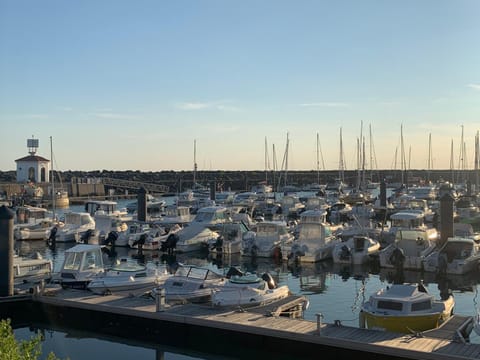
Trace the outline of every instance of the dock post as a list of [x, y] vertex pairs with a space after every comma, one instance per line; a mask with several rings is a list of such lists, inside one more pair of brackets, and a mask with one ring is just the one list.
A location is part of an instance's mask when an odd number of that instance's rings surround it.
[[146, 220], [147, 210], [146, 189], [142, 187], [142, 188], [139, 189], [137, 199], [137, 220], [145, 222]]
[[380, 184], [380, 205], [381, 207], [386, 209], [387, 205], [386, 186], [385, 178], [384, 180], [383, 178]]
[[163, 311], [165, 307], [165, 289], [163, 288], [162, 287], [156, 297], [156, 312]]
[[214, 181], [209, 184], [210, 192], [210, 200], [215, 201], [216, 197], [216, 181]]
[[453, 228], [454, 220], [454, 199], [451, 194], [447, 193], [440, 198], [440, 237], [439, 246], [443, 245], [447, 240], [450, 236], [451, 238], [454, 234]]
[[323, 314], [321, 313], [316, 313], [315, 316], [316, 314], [317, 324], [317, 335], [321, 335], [321, 331], [322, 323]]
[[0, 297], [7, 296], [13, 296], [14, 292], [14, 271], [13, 273], [14, 266], [13, 262], [14, 252], [13, 221], [14, 217], [14, 213], [3, 204], [0, 208]]

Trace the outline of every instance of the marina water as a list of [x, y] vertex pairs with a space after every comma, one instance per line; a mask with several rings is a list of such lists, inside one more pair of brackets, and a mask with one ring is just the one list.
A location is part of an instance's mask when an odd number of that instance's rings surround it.
[[[175, 260], [182, 263], [208, 267], [220, 273], [226, 273], [230, 266], [238, 266], [244, 271], [261, 273], [268, 272], [275, 278], [280, 285], [286, 284], [294, 294], [306, 295], [309, 300], [309, 306], [303, 315], [306, 320], [316, 321], [318, 313], [323, 321], [329, 323], [339, 322], [343, 325], [358, 327], [360, 306], [373, 292], [392, 283], [395, 275], [392, 270], [382, 269], [373, 264], [358, 266], [335, 264], [329, 261], [291, 266], [284, 262], [276, 262], [272, 259], [254, 259], [237, 255], [219, 258], [213, 258], [201, 253], [178, 254]], [[18, 339], [28, 339], [37, 331], [44, 333], [42, 347], [44, 356], [52, 351], [59, 357], [74, 360], [85, 360], [104, 359], [106, 355], [117, 360], [137, 358], [147, 359], [229, 359], [218, 355], [193, 353], [187, 349], [174, 348], [162, 343], [160, 338], [158, 344], [137, 343], [131, 344], [125, 339], [104, 338], [101, 334], [79, 332], [73, 329], [63, 330], [21, 328], [14, 331]], [[452, 293], [456, 301], [454, 313], [467, 316], [476, 315], [479, 308], [480, 297], [478, 293], [480, 274], [476, 271], [469, 275], [457, 276], [448, 276], [444, 281], [439, 281], [434, 273], [424, 273], [417, 271], [404, 271], [405, 282], [418, 282], [423, 281], [429, 292], [440, 298], [440, 289], [448, 288]], [[64, 258], [64, 251], [76, 243], [59, 244], [53, 249], [48, 248], [45, 241], [17, 241], [17, 249], [20, 254], [27, 256], [38, 252], [53, 261], [55, 271], [59, 271]], [[144, 251], [140, 253], [135, 249], [117, 247], [108, 256], [107, 263], [123, 257], [128, 257], [141, 262], [152, 262], [173, 261], [158, 251]], [[480, 343], [480, 337], [473, 331], [470, 336], [471, 343]], [[124, 207], [128, 200], [118, 200], [119, 208]], [[81, 211], [83, 206], [73, 205], [70, 210]]]

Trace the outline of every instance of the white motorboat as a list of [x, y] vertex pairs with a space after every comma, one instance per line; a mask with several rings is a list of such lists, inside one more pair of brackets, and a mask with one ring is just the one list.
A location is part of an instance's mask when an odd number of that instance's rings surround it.
[[138, 221], [131, 221], [126, 223], [128, 229], [124, 230], [123, 226], [121, 231], [116, 230], [112, 233], [109, 233], [105, 239], [105, 244], [111, 243], [116, 246], [125, 247], [130, 247], [129, 242], [133, 237], [136, 240], [138, 240], [142, 234], [148, 234], [151, 228], [150, 224], [144, 222]]
[[258, 257], [279, 258], [277, 259], [287, 258], [287, 256], [290, 251], [294, 241], [294, 235], [288, 231], [287, 224], [283, 221], [264, 221], [257, 224], [255, 233], [255, 237], [244, 240], [242, 248], [242, 255], [249, 256]]
[[212, 295], [212, 305], [220, 307], [245, 307], [263, 305], [285, 298], [291, 293], [287, 285], [278, 286], [272, 277], [269, 273], [264, 273], [260, 278], [255, 274], [248, 273], [244, 274], [240, 273], [241, 274], [228, 276], [229, 277], [224, 286], [217, 288]]
[[187, 266], [184, 265], [179, 267], [173, 276], [167, 278], [162, 286], [153, 288], [152, 295], [156, 296], [160, 296], [161, 290], [163, 289], [165, 293], [165, 298], [167, 302], [178, 302], [182, 303], [193, 302], [206, 302], [211, 300], [211, 296], [214, 291], [225, 284], [225, 277], [209, 269], [191, 265]]
[[51, 228], [55, 225], [54, 221], [50, 219], [45, 219], [31, 225], [15, 226], [14, 229], [14, 238], [17, 240], [46, 240], [50, 233]]
[[220, 254], [240, 254], [242, 250], [242, 246], [244, 239], [250, 239], [254, 238], [255, 234], [253, 231], [249, 230], [247, 226], [242, 222], [234, 222], [230, 223], [221, 224], [218, 231], [219, 237], [215, 239], [211, 239], [208, 244], [208, 248], [211, 253]]
[[26, 205], [17, 207], [15, 214], [16, 214], [16, 222], [14, 226], [14, 238], [17, 240], [47, 240], [50, 230], [55, 223], [49, 211], [44, 208]]
[[[88, 212], [83, 212], [69, 211], [64, 214], [64, 220], [63, 224], [55, 225], [56, 231], [54, 235], [56, 242], [74, 242], [76, 235], [81, 236], [88, 230], [95, 230], [95, 222], [92, 216]], [[52, 233], [49, 235], [52, 236]]]
[[178, 252], [187, 252], [198, 251], [207, 247], [210, 242], [216, 240], [219, 236], [217, 231], [220, 224], [223, 224], [232, 221], [228, 215], [227, 208], [222, 206], [207, 206], [199, 209], [194, 219], [186, 226], [175, 234], [178, 235], [178, 240], [175, 244], [175, 250]]
[[131, 235], [128, 240], [128, 244], [130, 248], [146, 250], [161, 250], [162, 244], [166, 241], [168, 237], [172, 236], [181, 230], [180, 225], [176, 224], [171, 226], [168, 230], [161, 226], [157, 225], [151, 226], [149, 230], [143, 233]]
[[332, 253], [333, 263], [343, 263], [356, 265], [368, 263], [372, 258], [373, 256], [377, 255], [380, 250], [380, 242], [370, 237], [362, 235], [356, 235], [344, 241], [337, 243], [334, 248]]
[[189, 223], [194, 219], [194, 215], [190, 214], [190, 208], [186, 206], [168, 205], [165, 209], [164, 213], [157, 219], [155, 219], [155, 223], [164, 226], [170, 226], [176, 224], [185, 225]]
[[383, 246], [385, 246], [394, 242], [396, 237], [396, 232], [400, 230], [416, 230], [425, 231], [429, 239], [434, 240], [438, 240], [439, 234], [436, 228], [427, 226], [425, 222], [425, 214], [423, 211], [413, 210], [401, 210], [390, 215], [391, 225], [386, 232], [382, 233], [381, 237], [382, 237], [381, 241], [386, 244]]
[[44, 258], [38, 253], [36, 253], [35, 257], [29, 258], [23, 256], [15, 255], [13, 258], [13, 264], [14, 282], [33, 282], [38, 281], [43, 279], [47, 279], [51, 277], [53, 270], [53, 266], [52, 261]]
[[397, 230], [395, 241], [379, 251], [379, 263], [381, 267], [388, 268], [422, 270], [425, 258], [436, 249], [437, 243], [434, 239], [429, 238], [429, 234], [424, 230]]
[[52, 276], [52, 282], [60, 283], [65, 288], [75, 288], [86, 289], [88, 284], [96, 274], [101, 273], [105, 271], [102, 250], [102, 246], [89, 244], [79, 244], [65, 250], [65, 257], [60, 271]]
[[90, 199], [85, 202], [85, 212], [88, 212], [94, 219], [98, 215], [100, 215], [118, 218], [125, 221], [130, 220], [133, 218], [131, 216], [127, 215], [128, 213], [126, 208], [120, 209], [118, 208], [118, 204], [116, 201], [106, 200], [94, 200]]
[[333, 233], [332, 228], [336, 230], [339, 227], [327, 224], [325, 220], [326, 214], [326, 210], [307, 210], [301, 214], [300, 221], [296, 228], [297, 238], [292, 245], [287, 257], [290, 261], [307, 262], [315, 262], [332, 258], [332, 253], [335, 246], [341, 240]]
[[171, 274], [168, 268], [165, 264], [157, 265], [150, 263], [146, 265], [125, 259], [121, 259], [111, 267], [102, 272], [96, 274], [87, 285], [87, 289], [96, 294], [103, 295], [118, 292], [136, 292], [144, 290], [150, 290], [152, 287], [161, 285]]
[[431, 271], [443, 274], [465, 274], [473, 271], [477, 271], [480, 267], [480, 243], [471, 237], [467, 236], [465, 237], [456, 236], [447, 238], [446, 242], [438, 249], [434, 251], [425, 258], [423, 264], [424, 271]]

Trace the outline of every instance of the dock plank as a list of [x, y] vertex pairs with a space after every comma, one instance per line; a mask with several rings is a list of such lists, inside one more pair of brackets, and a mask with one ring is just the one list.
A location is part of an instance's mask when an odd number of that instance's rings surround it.
[[37, 295], [32, 300], [58, 306], [67, 306], [141, 318], [172, 321], [193, 326], [208, 326], [229, 331], [245, 332], [273, 338], [286, 339], [353, 350], [398, 357], [434, 360], [451, 359], [471, 359], [480, 357], [480, 344], [465, 344], [454, 341], [456, 330], [468, 321], [468, 317], [455, 316], [441, 327], [418, 334], [407, 335], [335, 324], [322, 324], [320, 334], [318, 334], [316, 321], [277, 316], [289, 306], [298, 304], [299, 297], [292, 297], [276, 304], [269, 304], [268, 306], [243, 309], [220, 309], [208, 305], [194, 304], [167, 306], [157, 313], [155, 302], [152, 298], [115, 295], [101, 296], [93, 296], [85, 292], [65, 291], [58, 291], [54, 294]]

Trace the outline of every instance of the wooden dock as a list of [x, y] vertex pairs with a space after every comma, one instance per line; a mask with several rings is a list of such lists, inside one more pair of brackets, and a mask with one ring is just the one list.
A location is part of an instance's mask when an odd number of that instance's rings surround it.
[[173, 345], [184, 346], [206, 345], [206, 339], [215, 339], [220, 344], [225, 341], [231, 347], [237, 346], [247, 348], [251, 351], [273, 349], [277, 352], [300, 359], [310, 357], [315, 354], [329, 354], [336, 357], [344, 357], [361, 354], [381, 359], [473, 359], [480, 358], [480, 345], [469, 343], [459, 338], [459, 334], [472, 324], [472, 318], [455, 315], [440, 328], [417, 334], [406, 335], [376, 330], [345, 326], [340, 323], [330, 324], [321, 322], [321, 317], [316, 321], [280, 316], [282, 312], [298, 303], [300, 297], [291, 297], [281, 302], [264, 306], [242, 309], [222, 309], [203, 304], [166, 305], [160, 308], [153, 298], [147, 296], [117, 295], [97, 296], [87, 291], [54, 289], [47, 289], [42, 293], [33, 293], [31, 302], [47, 314], [49, 321], [67, 321], [73, 327], [82, 322], [95, 329], [117, 334], [123, 329], [130, 334], [140, 332], [154, 340], [161, 338]]

